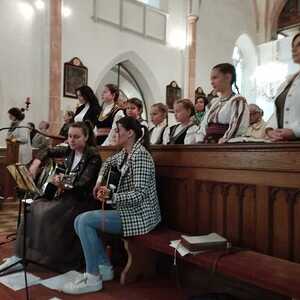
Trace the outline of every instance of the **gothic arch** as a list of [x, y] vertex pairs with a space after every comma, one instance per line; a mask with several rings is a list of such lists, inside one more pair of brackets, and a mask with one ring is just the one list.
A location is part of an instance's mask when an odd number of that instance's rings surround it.
[[281, 12], [285, 5], [287, 1], [288, 0], [276, 0], [274, 4], [270, 14], [271, 30], [271, 37], [275, 37], [277, 32], [277, 26], [279, 17]]
[[145, 100], [148, 108], [154, 101], [160, 99], [163, 94], [162, 89], [163, 87], [158, 82], [151, 70], [145, 62], [135, 51], [129, 51], [119, 55], [110, 61], [98, 76], [98, 78], [95, 85], [96, 89], [96, 93], [99, 94], [107, 82], [104, 82], [105, 75], [111, 70], [111, 68], [120, 63], [122, 63], [130, 72], [134, 77], [141, 88]]

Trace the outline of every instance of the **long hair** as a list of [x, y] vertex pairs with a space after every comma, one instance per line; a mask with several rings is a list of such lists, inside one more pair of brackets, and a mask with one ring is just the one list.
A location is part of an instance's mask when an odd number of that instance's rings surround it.
[[135, 142], [139, 140], [140, 139], [141, 140], [141, 144], [148, 150], [150, 146], [150, 141], [148, 128], [142, 125], [141, 124], [139, 121], [132, 117], [126, 116], [124, 117], [123, 117], [117, 121], [117, 125], [119, 124], [127, 130], [127, 131], [132, 130], [134, 131], [135, 135]]
[[96, 143], [94, 134], [92, 126], [90, 121], [88, 120], [85, 121], [72, 123], [69, 128], [80, 128], [82, 131], [85, 137], [88, 137], [87, 141], [87, 145], [92, 146], [96, 146]]
[[226, 74], [230, 74], [231, 76], [231, 85], [235, 85], [234, 86], [238, 93], [239, 93], [239, 90], [236, 83], [237, 79], [236, 71], [234, 66], [232, 64], [228, 63], [222, 63], [213, 67], [213, 69], [218, 69], [221, 73]]
[[91, 105], [90, 106], [100, 107], [98, 99], [91, 88], [89, 86], [85, 85], [76, 89], [76, 94], [79, 91], [81, 95], [85, 100], [87, 102]]

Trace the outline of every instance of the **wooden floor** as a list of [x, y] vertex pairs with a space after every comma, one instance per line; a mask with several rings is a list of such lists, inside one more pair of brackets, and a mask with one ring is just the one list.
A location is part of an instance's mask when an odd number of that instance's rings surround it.
[[[125, 286], [120, 285], [117, 280], [108, 283], [104, 283], [104, 287], [102, 291], [96, 293], [77, 296], [69, 296], [59, 292], [53, 291], [40, 285], [34, 286], [29, 289], [31, 300], [47, 300], [55, 297], [60, 299], [69, 300], [67, 299], [90, 300], [94, 300], [98, 299], [107, 300], [167, 300], [171, 299], [174, 300], [185, 299], [183, 292], [181, 289], [176, 288], [175, 282], [162, 278], [157, 278], [150, 281], [143, 281]], [[15, 292], [0, 284], [0, 300], [20, 300], [26, 299], [25, 291]], [[48, 278], [56, 274], [51, 274], [51, 273], [34, 266], [29, 266], [29, 272], [30, 272], [42, 278]], [[11, 255], [13, 244], [9, 243], [4, 245], [0, 246], [0, 260]], [[0, 243], [5, 240], [6, 234], [2, 233], [0, 236]]]
[[1, 205], [0, 210], [0, 233], [5, 233], [9, 232], [9, 233], [17, 231], [16, 230], [17, 219], [18, 213], [18, 202], [12, 201], [10, 202], [6, 202]]

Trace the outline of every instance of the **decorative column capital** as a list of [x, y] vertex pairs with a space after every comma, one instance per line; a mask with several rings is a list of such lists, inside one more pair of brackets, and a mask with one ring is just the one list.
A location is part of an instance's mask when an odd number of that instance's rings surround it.
[[190, 15], [187, 17], [188, 23], [196, 23], [198, 21], [199, 17], [196, 15]]

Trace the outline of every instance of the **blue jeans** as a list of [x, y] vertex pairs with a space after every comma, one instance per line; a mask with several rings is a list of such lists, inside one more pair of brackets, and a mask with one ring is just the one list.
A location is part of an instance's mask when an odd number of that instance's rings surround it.
[[115, 210], [109, 210], [105, 211], [99, 210], [94, 210], [83, 213], [77, 216], [74, 222], [74, 227], [76, 232], [80, 239], [84, 254], [85, 258], [86, 268], [86, 272], [95, 275], [99, 273], [99, 269], [98, 267], [100, 264], [110, 266], [111, 264], [102, 241], [98, 235], [99, 231], [114, 234], [118, 234], [122, 233], [122, 223], [119, 212]]

